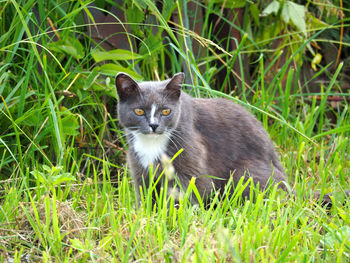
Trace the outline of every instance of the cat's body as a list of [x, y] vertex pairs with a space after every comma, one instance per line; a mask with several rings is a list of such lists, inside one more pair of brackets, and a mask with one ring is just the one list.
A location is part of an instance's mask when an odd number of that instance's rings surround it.
[[[265, 188], [269, 182], [277, 182], [286, 181], [284, 170], [280, 163], [267, 133], [255, 117], [242, 107], [226, 99], [201, 99], [193, 98], [180, 90], [184, 77], [181, 73], [177, 74], [170, 80], [159, 82], [146, 82], [136, 83], [128, 75], [121, 73], [116, 78], [116, 84], [119, 97], [118, 111], [120, 123], [125, 127], [129, 144], [128, 161], [137, 191], [144, 181], [148, 185], [150, 163], [155, 167], [160, 163], [160, 159], [163, 153], [171, 159], [180, 149], [184, 149], [181, 153], [173, 162], [177, 179], [181, 182], [181, 187], [186, 188], [192, 177], [196, 177], [196, 186], [199, 192], [204, 199], [215, 189], [223, 190], [231, 176], [235, 184], [243, 177], [252, 177], [255, 184], [259, 183], [261, 189]], [[243, 192], [244, 197], [248, 195], [249, 188]]]

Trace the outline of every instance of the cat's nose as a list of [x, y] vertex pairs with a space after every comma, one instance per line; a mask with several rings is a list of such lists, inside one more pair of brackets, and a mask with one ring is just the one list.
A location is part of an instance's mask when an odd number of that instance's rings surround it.
[[159, 125], [160, 124], [154, 123], [148, 125], [151, 127], [151, 128], [153, 132], [155, 132]]

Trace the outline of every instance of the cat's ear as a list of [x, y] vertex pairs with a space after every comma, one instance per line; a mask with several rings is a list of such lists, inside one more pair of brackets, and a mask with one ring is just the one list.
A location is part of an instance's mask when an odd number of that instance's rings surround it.
[[116, 86], [118, 95], [120, 100], [123, 101], [131, 97], [135, 97], [139, 95], [140, 93], [138, 85], [136, 81], [131, 78], [128, 74], [122, 72], [117, 74], [115, 81]]
[[176, 74], [170, 80], [166, 86], [165, 91], [170, 98], [177, 99], [180, 97], [182, 85], [184, 81], [185, 75], [185, 74], [181, 72]]

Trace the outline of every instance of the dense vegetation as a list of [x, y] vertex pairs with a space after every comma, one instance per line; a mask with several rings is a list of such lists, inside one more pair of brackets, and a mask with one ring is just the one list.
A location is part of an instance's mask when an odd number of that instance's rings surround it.
[[[5, 0], [0, 3], [0, 261], [13, 260], [69, 262], [99, 261], [202, 262], [270, 262], [313, 261], [344, 262], [350, 260], [350, 205], [345, 202], [343, 191], [350, 188], [350, 158], [349, 154], [350, 116], [349, 111], [350, 33], [349, 20], [350, 4], [346, 1], [261, 1], [190, 1], [161, 1], [145, 0], [125, 1], [99, 0], [93, 3], [86, 1], [67, 1]], [[294, 199], [273, 187], [267, 196], [257, 192], [256, 202], [243, 201], [238, 197], [245, 185], [235, 185], [236, 193], [232, 199], [219, 200], [216, 195], [210, 208], [189, 205], [189, 191], [196, 191], [192, 184], [184, 195], [179, 208], [167, 210], [166, 198], [160, 194], [156, 210], [150, 204], [151, 190], [145, 193], [145, 198], [139, 209], [125, 162], [126, 141], [115, 112], [117, 100], [113, 77], [122, 70], [139, 80], [164, 79], [179, 71], [186, 72], [186, 89], [194, 96], [227, 98], [244, 105], [260, 119], [274, 141], [290, 180], [290, 187], [299, 194]], [[310, 197], [316, 191], [334, 193], [334, 206], [328, 210]]]

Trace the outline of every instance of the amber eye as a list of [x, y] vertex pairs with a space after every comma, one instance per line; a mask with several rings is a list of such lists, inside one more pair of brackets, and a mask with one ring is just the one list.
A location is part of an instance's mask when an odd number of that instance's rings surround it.
[[143, 109], [137, 108], [135, 110], [134, 108], [134, 113], [135, 111], [136, 115], [141, 116], [145, 114], [143, 113], [145, 113]]
[[171, 110], [169, 109], [164, 109], [161, 111], [162, 115], [166, 116], [170, 114]]

